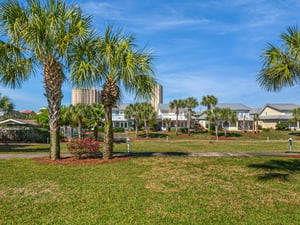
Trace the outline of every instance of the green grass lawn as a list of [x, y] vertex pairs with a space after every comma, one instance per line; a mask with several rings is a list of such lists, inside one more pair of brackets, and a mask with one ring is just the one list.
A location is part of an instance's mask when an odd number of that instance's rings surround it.
[[[288, 137], [293, 137], [293, 151], [300, 152], [300, 142], [296, 135], [291, 135], [291, 132], [287, 131], [274, 131], [272, 132], [263, 132], [258, 135], [244, 134], [240, 137], [237, 137], [232, 140], [221, 140], [217, 142], [211, 138], [214, 136], [207, 134], [195, 134], [190, 137], [176, 138], [173, 133], [170, 133], [170, 137], [167, 139], [166, 137], [147, 140], [133, 140], [130, 144], [130, 150], [136, 153], [143, 152], [141, 153], [150, 152], [284, 152], [289, 151]], [[45, 152], [49, 151], [49, 144], [33, 144], [35, 145], [28, 144], [20, 145], [16, 144], [14, 145], [0, 145], [0, 154], [9, 153], [22, 153]], [[116, 143], [114, 147], [115, 152], [127, 152], [127, 143]], [[61, 154], [68, 154], [67, 143], [61, 143]], [[134, 135], [130, 132], [130, 136]]]
[[280, 157], [197, 158], [179, 157], [139, 157], [123, 162], [90, 166], [60, 166], [39, 164], [29, 159], [22, 159], [0, 160], [0, 224], [130, 224], [265, 224], [297, 224], [300, 219], [300, 160]]
[[[147, 153], [125, 162], [88, 166], [60, 166], [39, 164], [30, 159], [22, 159], [0, 160], [0, 224], [134, 224], [268, 224], [296, 224], [300, 219], [300, 194], [300, 159], [277, 157], [229, 157], [217, 158], [173, 157], [146, 157]], [[283, 152], [289, 151], [288, 140], [290, 132], [267, 132], [269, 134], [251, 135], [239, 137], [234, 140], [215, 141], [207, 134], [198, 134], [188, 138], [177, 138], [171, 135], [167, 141], [166, 137], [153, 140], [136, 140], [130, 143], [130, 150], [135, 153], [172, 152]], [[49, 145], [45, 144], [0, 145], [0, 154], [9, 153], [20, 153], [49, 152]], [[128, 147], [126, 143], [115, 144], [115, 152], [126, 152]], [[293, 150], [300, 153], [300, 142], [293, 135], [294, 143]], [[67, 143], [61, 143], [62, 154], [67, 153]]]

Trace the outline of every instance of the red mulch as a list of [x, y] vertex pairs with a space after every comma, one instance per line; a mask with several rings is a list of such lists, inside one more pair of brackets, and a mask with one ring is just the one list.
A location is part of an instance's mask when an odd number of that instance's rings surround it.
[[113, 157], [112, 159], [106, 160], [105, 160], [101, 158], [91, 158], [83, 157], [80, 159], [78, 159], [74, 156], [70, 157], [62, 157], [61, 159], [57, 160], [52, 160], [48, 157], [44, 157], [34, 158], [32, 159], [38, 163], [44, 164], [63, 165], [81, 166], [84, 165], [96, 165], [101, 164], [114, 163], [118, 162], [127, 161], [131, 159], [133, 157]]
[[296, 158], [300, 158], [300, 155], [284, 155], [280, 157], [289, 157]]

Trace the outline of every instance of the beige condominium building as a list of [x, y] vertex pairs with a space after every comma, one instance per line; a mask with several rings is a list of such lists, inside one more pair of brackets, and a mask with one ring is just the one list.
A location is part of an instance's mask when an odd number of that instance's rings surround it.
[[75, 105], [81, 103], [90, 104], [97, 103], [101, 103], [101, 91], [94, 88], [90, 88], [92, 89], [72, 89], [72, 105]]
[[156, 112], [158, 112], [158, 108], [159, 104], [163, 104], [163, 86], [161, 85], [157, 85], [154, 87], [154, 91], [152, 96], [151, 97], [151, 104], [154, 108]]

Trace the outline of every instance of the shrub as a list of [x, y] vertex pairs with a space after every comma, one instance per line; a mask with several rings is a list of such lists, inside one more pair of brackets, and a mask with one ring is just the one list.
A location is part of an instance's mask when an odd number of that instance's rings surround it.
[[276, 124], [276, 130], [288, 130], [288, 124], [283, 123], [280, 123]]
[[116, 127], [112, 129], [114, 130], [112, 131], [117, 132], [125, 132], [125, 129], [122, 127]]
[[80, 159], [83, 154], [86, 154], [94, 156], [98, 153], [100, 153], [99, 146], [100, 148], [99, 142], [94, 140], [94, 139], [89, 138], [86, 138], [82, 139], [77, 139], [71, 140], [69, 144], [68, 145], [68, 149], [71, 154], [73, 154], [77, 155], [77, 158]]

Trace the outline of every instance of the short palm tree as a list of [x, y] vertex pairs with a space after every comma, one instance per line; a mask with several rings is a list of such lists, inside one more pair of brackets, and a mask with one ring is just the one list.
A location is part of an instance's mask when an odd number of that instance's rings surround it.
[[289, 27], [286, 33], [282, 33], [280, 37], [283, 43], [282, 47], [277, 47], [271, 44], [269, 44], [267, 49], [264, 51], [262, 56], [264, 64], [262, 69], [261, 69], [257, 79], [261, 87], [262, 87], [269, 91], [278, 91], [287, 86], [291, 87], [300, 82], [300, 57], [299, 53], [300, 45], [300, 30], [296, 27]]
[[180, 99], [176, 99], [172, 101], [171, 101], [169, 105], [171, 110], [175, 109], [176, 118], [175, 129], [176, 136], [178, 136], [178, 118], [180, 109], [184, 107], [184, 101]]
[[10, 113], [14, 108], [14, 104], [11, 102], [10, 98], [4, 95], [3, 96], [0, 92], [0, 109], [3, 113], [4, 111], [4, 114]]
[[172, 119], [170, 118], [165, 118], [161, 121], [164, 123], [165, 123], [166, 127], [166, 131], [169, 132], [171, 121], [172, 123]]
[[[80, 49], [85, 55], [84, 57], [80, 57], [80, 60], [74, 60], [81, 63], [74, 63], [72, 66], [73, 81], [75, 85], [82, 86], [83, 81], [90, 80], [90, 85], [93, 83], [98, 83], [103, 84], [102, 96], [102, 102], [104, 106], [105, 116], [104, 150], [103, 155], [104, 160], [112, 158], [113, 152], [113, 137], [112, 114], [112, 109], [120, 99], [122, 89], [131, 93], [135, 93], [137, 98], [141, 98], [148, 99], [152, 96], [156, 81], [153, 76], [152, 63], [153, 58], [150, 53], [143, 50], [135, 50], [135, 38], [132, 36], [121, 35], [120, 32], [113, 32], [112, 27], [107, 27], [104, 37], [94, 38], [89, 37], [85, 40], [78, 42], [75, 49]], [[77, 57], [75, 53], [74, 55], [75, 59]]]
[[[200, 104], [207, 107], [207, 111], [210, 111], [213, 107], [217, 105], [218, 101], [218, 100], [215, 96], [211, 95], [206, 95], [208, 96], [203, 96]], [[208, 126], [208, 130], [210, 130], [210, 125], [211, 121], [209, 120]]]
[[61, 87], [65, 78], [65, 72], [68, 67], [68, 57], [70, 53], [72, 44], [78, 40], [88, 35], [90, 28], [90, 18], [83, 16], [80, 8], [74, 5], [68, 5], [62, 0], [50, 0], [41, 2], [40, 0], [26, 0], [27, 5], [22, 5], [14, 0], [4, 0], [0, 6], [0, 25], [5, 37], [6, 42], [0, 40], [0, 82], [13, 88], [21, 86], [24, 81], [28, 80], [29, 76], [35, 72], [38, 72], [37, 68], [41, 67], [43, 71], [45, 94], [48, 102], [49, 114], [50, 136], [50, 158], [53, 160], [60, 158], [60, 140], [59, 136], [60, 124], [59, 125], [61, 100], [63, 96]]
[[70, 118], [73, 121], [77, 123], [78, 131], [78, 137], [80, 140], [83, 136], [83, 128], [88, 119], [89, 120], [90, 120], [92, 113], [92, 106], [87, 104], [81, 103], [80, 104], [72, 105], [68, 108], [67, 114], [66, 116]]
[[[236, 117], [236, 115], [234, 111], [233, 111], [229, 108], [223, 108], [215, 107], [209, 111], [206, 112], [207, 114], [208, 119], [214, 121], [215, 129], [216, 140], [218, 140], [218, 130], [220, 122], [224, 121], [225, 122], [231, 122], [235, 121]], [[226, 133], [226, 128], [225, 131]]]
[[144, 127], [146, 134], [147, 139], [149, 136], [149, 125], [150, 121], [153, 121], [157, 119], [157, 114], [154, 108], [150, 103], [144, 102], [145, 103], [141, 103], [141, 118], [144, 122]]
[[[220, 111], [220, 120], [222, 120], [224, 126], [224, 122], [225, 123], [235, 122], [236, 120], [236, 113], [232, 110], [229, 108], [221, 108]], [[223, 126], [223, 129], [225, 133], [225, 138], [227, 135], [227, 128]]]
[[184, 100], [184, 104], [187, 109], [188, 109], [187, 121], [188, 131], [189, 136], [190, 134], [191, 123], [192, 109], [193, 109], [199, 105], [199, 104], [196, 98], [192, 97], [188, 97], [188, 98]]
[[125, 118], [129, 119], [133, 119], [135, 124], [135, 136], [137, 139], [138, 133], [139, 123], [141, 119], [141, 115], [142, 107], [141, 103], [136, 103], [134, 104], [130, 104], [130, 105], [126, 107], [125, 112]]
[[91, 124], [93, 127], [93, 135], [95, 140], [99, 139], [98, 138], [98, 128], [103, 124], [104, 118], [104, 108], [102, 104], [98, 103], [93, 103], [91, 109], [91, 121], [90, 119]]

